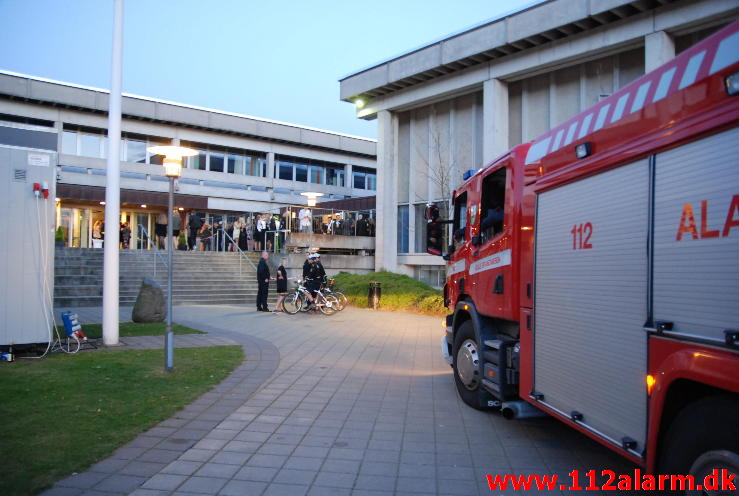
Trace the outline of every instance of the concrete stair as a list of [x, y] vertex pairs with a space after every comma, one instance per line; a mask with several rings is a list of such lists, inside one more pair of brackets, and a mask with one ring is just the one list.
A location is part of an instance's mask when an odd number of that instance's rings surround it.
[[[173, 255], [173, 304], [255, 304], [257, 291], [256, 270], [240, 254], [219, 252], [189, 252], [175, 251]], [[54, 301], [55, 307], [101, 306], [103, 289], [103, 249], [56, 248], [55, 257], [55, 282]], [[167, 285], [166, 252], [159, 252], [163, 259], [159, 258], [154, 251], [134, 250], [121, 250], [119, 261], [119, 301], [121, 306], [132, 306], [135, 302], [143, 277], [150, 276], [162, 286], [166, 296]], [[270, 308], [277, 298], [271, 285], [269, 302]], [[247, 253], [255, 266], [258, 262], [259, 253]]]

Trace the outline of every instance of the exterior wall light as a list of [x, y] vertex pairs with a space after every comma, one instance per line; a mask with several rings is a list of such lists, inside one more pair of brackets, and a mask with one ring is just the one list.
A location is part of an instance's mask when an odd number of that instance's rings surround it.
[[578, 159], [586, 158], [592, 154], [592, 146], [590, 142], [585, 142], [580, 144], [575, 147], [576, 155]]
[[324, 195], [323, 193], [315, 192], [302, 192], [301, 195], [307, 197], [307, 205], [311, 207], [315, 207], [316, 203], [317, 197], [320, 197]]
[[354, 103], [357, 109], [361, 109], [364, 108], [365, 104], [366, 104], [364, 100], [361, 98], [357, 98]]

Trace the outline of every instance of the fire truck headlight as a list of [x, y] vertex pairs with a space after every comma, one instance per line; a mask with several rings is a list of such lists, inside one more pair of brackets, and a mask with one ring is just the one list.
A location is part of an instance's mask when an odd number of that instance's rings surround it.
[[725, 81], [726, 89], [727, 93], [732, 96], [739, 93], [739, 71], [726, 77]]

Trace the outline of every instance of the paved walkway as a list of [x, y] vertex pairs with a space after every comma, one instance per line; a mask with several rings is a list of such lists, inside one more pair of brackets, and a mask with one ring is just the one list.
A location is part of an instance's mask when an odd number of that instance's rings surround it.
[[113, 495], [132, 494], [138, 496], [183, 495], [295, 496], [470, 495], [489, 494], [485, 474], [566, 474], [574, 469], [609, 468], [623, 474], [634, 468], [601, 446], [550, 418], [506, 421], [499, 414], [478, 412], [467, 407], [457, 397], [450, 369], [442, 359], [438, 343], [442, 334], [438, 318], [349, 308], [335, 315], [277, 315], [256, 312], [245, 306], [176, 306], [175, 321], [210, 332], [208, 336], [243, 343], [248, 359], [221, 384], [170, 419], [143, 434], [88, 470], [61, 481], [44, 496]]

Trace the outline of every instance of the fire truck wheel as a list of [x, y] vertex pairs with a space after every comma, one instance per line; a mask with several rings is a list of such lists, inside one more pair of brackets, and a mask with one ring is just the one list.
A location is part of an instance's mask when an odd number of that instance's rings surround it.
[[462, 324], [455, 334], [453, 350], [453, 367], [456, 387], [461, 398], [468, 405], [476, 409], [483, 410], [488, 407], [488, 401], [492, 399], [489, 393], [481, 387], [482, 371], [482, 363], [481, 350], [476, 340], [473, 324], [470, 320]]
[[[730, 397], [709, 397], [698, 401], [683, 409], [677, 416], [669, 428], [661, 449], [661, 458], [658, 471], [663, 474], [690, 474], [695, 476], [697, 481], [710, 474], [714, 468], [720, 469], [724, 468], [739, 478], [739, 436], [739, 401]], [[690, 494], [713, 494], [712, 491], [689, 493]]]

